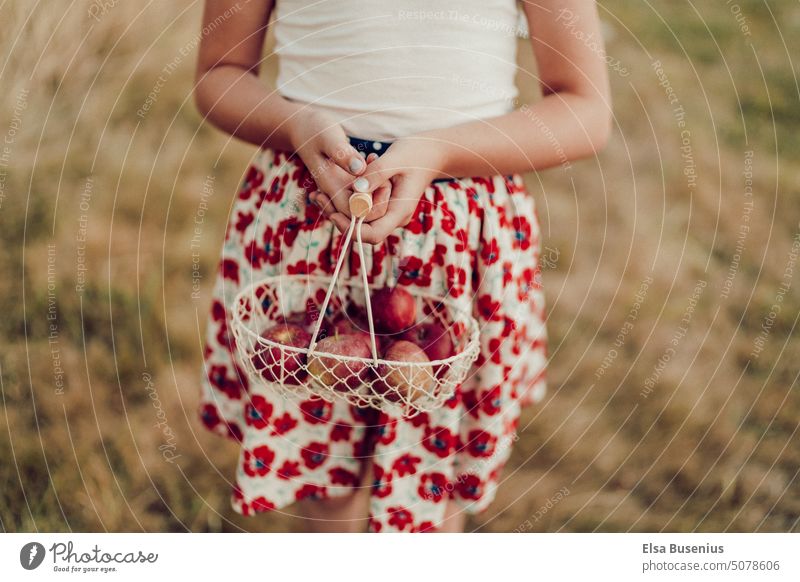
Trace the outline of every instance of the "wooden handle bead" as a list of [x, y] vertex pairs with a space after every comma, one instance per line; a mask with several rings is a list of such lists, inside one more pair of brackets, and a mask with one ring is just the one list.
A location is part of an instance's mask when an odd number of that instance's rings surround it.
[[351, 214], [359, 218], [366, 216], [372, 208], [372, 198], [371, 194], [363, 192], [354, 192], [349, 199], [349, 207]]

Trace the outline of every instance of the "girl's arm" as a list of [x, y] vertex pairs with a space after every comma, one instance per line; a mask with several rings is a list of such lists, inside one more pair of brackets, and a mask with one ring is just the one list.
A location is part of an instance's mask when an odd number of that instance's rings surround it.
[[329, 196], [338, 212], [349, 215], [347, 201], [352, 180], [364, 171], [366, 164], [360, 154], [351, 146], [342, 128], [327, 116], [307, 106], [290, 102], [273, 90], [268, 89], [257, 76], [269, 20], [275, 0], [249, 0], [245, 2], [230, 0], [206, 0], [198, 62], [195, 98], [199, 111], [212, 123], [227, 133], [257, 145], [297, 152], [314, 177], [318, 188]]
[[[538, 67], [538, 78], [544, 94], [543, 99], [502, 116], [423, 133], [396, 141], [383, 156], [369, 164], [365, 176], [373, 188], [388, 182], [393, 186], [385, 216], [363, 227], [364, 241], [381, 243], [395, 228], [406, 225], [413, 215], [422, 192], [433, 179], [519, 173], [542, 169], [594, 154], [604, 146], [610, 134], [611, 116], [609, 89], [598, 16], [594, 0], [524, 0], [523, 5], [531, 33], [531, 40]], [[350, 221], [330, 210], [328, 214], [340, 229], [346, 228]]]
[[226, 0], [206, 0], [203, 18], [203, 35], [199, 49], [196, 86], [194, 93], [198, 109], [213, 124], [227, 133], [259, 146], [288, 149], [291, 143], [288, 120], [299, 112], [300, 107], [289, 102], [276, 93], [269, 91], [257, 77], [268, 23], [275, 0], [251, 0], [243, 5]]

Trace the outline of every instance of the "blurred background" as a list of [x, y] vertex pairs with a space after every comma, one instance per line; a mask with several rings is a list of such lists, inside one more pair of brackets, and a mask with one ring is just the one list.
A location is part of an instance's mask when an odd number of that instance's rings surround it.
[[[800, 312], [800, 89], [798, 85], [800, 6], [796, 1], [640, 2], [602, 0], [600, 6], [615, 106], [615, 135], [601, 157], [526, 177], [539, 206], [544, 239], [543, 278], [547, 293], [551, 359], [548, 397], [523, 415], [520, 436], [494, 505], [468, 524], [471, 531], [800, 531], [800, 399], [798, 392], [800, 341], [794, 334]], [[0, 343], [0, 528], [5, 531], [286, 531], [298, 527], [287, 513], [244, 519], [231, 512], [228, 497], [238, 452], [235, 444], [206, 433], [196, 414], [204, 321], [229, 208], [253, 150], [202, 123], [191, 98], [202, 2], [87, 0], [53, 3], [7, 0], [0, 4]], [[520, 39], [520, 84], [524, 101], [538, 96], [529, 44]], [[274, 79], [274, 57], [265, 57], [265, 83]]]

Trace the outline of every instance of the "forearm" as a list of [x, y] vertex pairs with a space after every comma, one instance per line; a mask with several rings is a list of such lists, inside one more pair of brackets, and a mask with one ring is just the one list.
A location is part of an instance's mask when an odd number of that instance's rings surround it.
[[607, 104], [598, 99], [570, 93], [552, 93], [533, 105], [525, 105], [516, 111], [497, 117], [424, 133], [420, 136], [435, 141], [442, 148], [441, 177], [463, 177], [521, 173], [548, 168], [592, 155], [604, 147], [610, 132], [610, 112]]
[[214, 125], [229, 134], [259, 146], [288, 150], [293, 149], [290, 129], [292, 121], [298, 114], [303, 106], [288, 101], [276, 92], [270, 90], [252, 73], [238, 66], [232, 65], [222, 65], [213, 68], [202, 75], [195, 90], [196, 103], [201, 113]]

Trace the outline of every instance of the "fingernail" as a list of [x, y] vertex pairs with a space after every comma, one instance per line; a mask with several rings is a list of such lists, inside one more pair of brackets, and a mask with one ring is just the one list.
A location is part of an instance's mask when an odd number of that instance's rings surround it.
[[362, 177], [355, 180], [353, 184], [354, 189], [358, 192], [366, 192], [369, 188], [369, 181], [365, 178]]
[[361, 171], [364, 167], [364, 161], [359, 157], [353, 157], [349, 163], [349, 170], [354, 173]]

